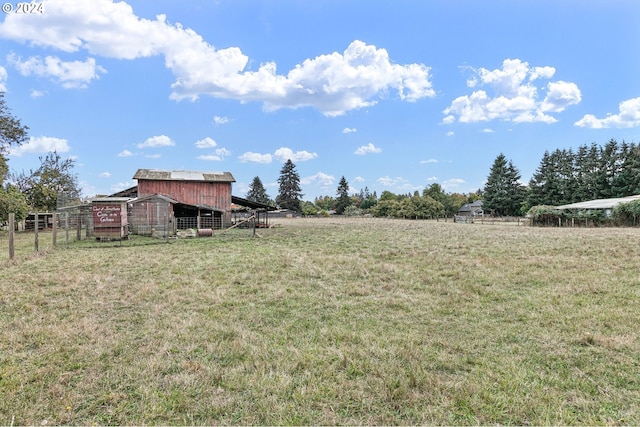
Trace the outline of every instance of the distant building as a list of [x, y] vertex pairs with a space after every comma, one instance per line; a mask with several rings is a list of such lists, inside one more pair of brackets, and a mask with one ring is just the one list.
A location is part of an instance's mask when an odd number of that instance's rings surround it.
[[556, 206], [555, 209], [560, 210], [571, 210], [591, 212], [592, 211], [602, 211], [606, 217], [611, 217], [614, 208], [620, 204], [629, 202], [640, 199], [640, 195], [629, 196], [620, 198], [598, 199], [587, 201], [564, 205]]
[[483, 200], [478, 200], [471, 203], [465, 204], [458, 210], [457, 215], [460, 216], [471, 217], [484, 216], [484, 212], [482, 207], [483, 205]]

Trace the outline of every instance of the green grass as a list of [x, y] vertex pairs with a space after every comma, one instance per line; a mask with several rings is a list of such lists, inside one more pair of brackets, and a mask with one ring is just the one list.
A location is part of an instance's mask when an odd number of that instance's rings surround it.
[[640, 275], [638, 269], [640, 229], [565, 229], [373, 219], [355, 220], [329, 218], [318, 220], [287, 220], [282, 227], [258, 231], [262, 237], [253, 239], [248, 231], [166, 244], [82, 247], [83, 242], [10, 262], [0, 259], [0, 424], [158, 424], [342, 424], [468, 424], [608, 425], [640, 423]]

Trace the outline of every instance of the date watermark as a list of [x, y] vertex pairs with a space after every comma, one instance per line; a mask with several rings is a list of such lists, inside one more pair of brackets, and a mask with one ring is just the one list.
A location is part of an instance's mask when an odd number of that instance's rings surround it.
[[16, 3], [4, 2], [1, 7], [3, 13], [8, 14], [14, 13], [17, 14], [44, 14], [44, 4], [41, 2], [20, 2]]

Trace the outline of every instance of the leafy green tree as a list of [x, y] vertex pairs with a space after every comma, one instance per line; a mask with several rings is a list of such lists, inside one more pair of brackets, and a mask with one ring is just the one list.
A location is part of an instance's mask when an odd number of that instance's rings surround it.
[[30, 171], [30, 175], [21, 174], [15, 176], [14, 180], [19, 189], [26, 195], [27, 202], [31, 208], [37, 210], [56, 211], [58, 196], [63, 195], [68, 201], [79, 200], [81, 195], [77, 177], [73, 170], [75, 163], [74, 159], [64, 159], [55, 151], [49, 153], [44, 157], [39, 158], [41, 163], [40, 167], [35, 171]]
[[335, 210], [337, 214], [343, 214], [346, 208], [352, 204], [352, 201], [348, 193], [349, 189], [349, 185], [344, 176], [342, 176], [337, 189], [336, 194], [337, 196], [335, 206]]
[[293, 210], [297, 212], [301, 212], [301, 199], [303, 195], [301, 191], [299, 174], [297, 173], [295, 164], [289, 158], [283, 166], [278, 179], [279, 187], [279, 194], [276, 199], [276, 204], [280, 206], [281, 208]]
[[524, 191], [523, 187], [520, 183], [520, 173], [510, 160], [508, 162], [504, 154], [500, 153], [494, 161], [492, 166], [484, 188], [484, 192], [483, 207], [485, 211], [491, 211], [496, 215], [519, 215], [522, 203], [524, 199]]
[[316, 215], [319, 211], [319, 210], [316, 205], [312, 202], [308, 201], [303, 201], [301, 204], [302, 214], [305, 216], [311, 216]]
[[29, 210], [26, 198], [15, 186], [9, 184], [4, 188], [0, 188], [0, 222], [8, 221], [9, 213], [15, 213], [15, 220], [21, 220], [25, 218]]
[[266, 192], [266, 190], [262, 182], [258, 176], [254, 177], [252, 182], [249, 186], [249, 190], [246, 197], [248, 200], [268, 205], [274, 204]]
[[12, 145], [19, 145], [26, 141], [28, 137], [28, 127], [22, 124], [19, 119], [15, 118], [6, 104], [4, 97], [4, 92], [0, 92], [0, 154], [6, 154], [6, 150]]
[[335, 200], [333, 197], [329, 196], [319, 196], [321, 197], [316, 197], [314, 200], [314, 204], [321, 210], [328, 211], [332, 209], [332, 208], [335, 204]]
[[6, 221], [9, 213], [14, 213], [17, 220], [21, 220], [26, 216], [28, 209], [25, 196], [14, 186], [10, 184], [5, 185], [5, 181], [9, 174], [9, 170], [6, 157], [5, 156], [9, 149], [13, 145], [19, 145], [26, 141], [28, 137], [28, 127], [21, 124], [20, 120], [14, 117], [6, 104], [4, 97], [4, 93], [0, 91], [0, 221]]

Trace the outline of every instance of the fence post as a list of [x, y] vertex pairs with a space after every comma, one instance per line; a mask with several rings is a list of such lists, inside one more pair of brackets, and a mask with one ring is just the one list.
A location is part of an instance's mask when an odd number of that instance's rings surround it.
[[35, 232], [34, 243], [34, 251], [38, 253], [39, 247], [39, 216], [37, 212], [36, 212], [34, 216], [34, 228]]
[[14, 244], [15, 222], [15, 214], [13, 213], [9, 213], [8, 221], [9, 223], [9, 259], [13, 259], [14, 257]]
[[52, 218], [53, 221], [52, 226], [52, 231], [53, 247], [55, 248], [57, 244], [57, 212], [54, 212]]
[[68, 246], [69, 242], [69, 212], [66, 212], [65, 215], [65, 225], [66, 243]]

